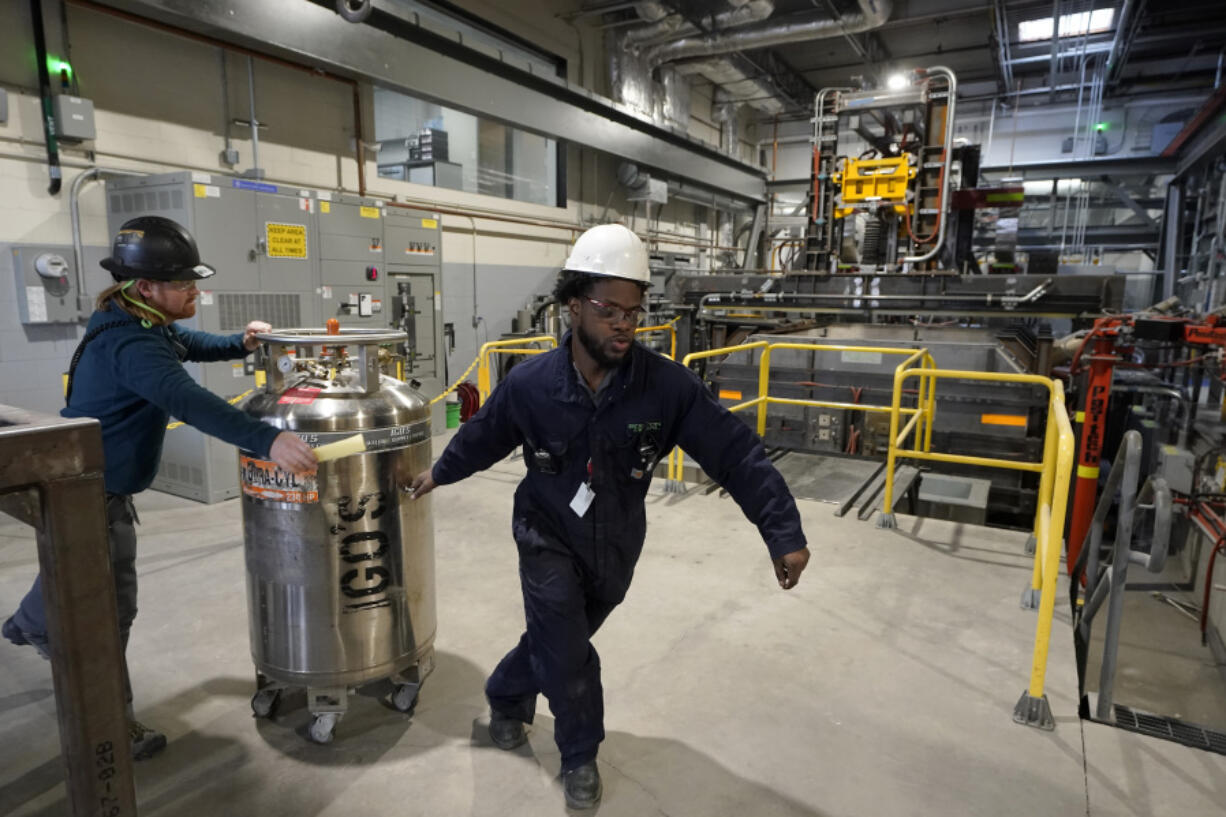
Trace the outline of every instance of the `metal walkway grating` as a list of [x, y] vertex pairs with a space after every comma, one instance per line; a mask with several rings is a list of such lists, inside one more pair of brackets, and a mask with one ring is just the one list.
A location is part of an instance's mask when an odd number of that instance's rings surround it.
[[1168, 717], [1136, 711], [1117, 703], [1114, 707], [1115, 725], [1123, 729], [1176, 742], [1191, 747], [1226, 755], [1226, 734]]

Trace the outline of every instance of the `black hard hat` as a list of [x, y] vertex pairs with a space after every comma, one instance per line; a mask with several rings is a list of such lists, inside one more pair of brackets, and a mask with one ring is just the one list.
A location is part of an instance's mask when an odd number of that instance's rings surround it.
[[100, 263], [117, 280], [135, 279], [139, 278], [157, 281], [199, 280], [215, 275], [215, 269], [201, 262], [195, 239], [183, 226], [170, 219], [158, 216], [141, 216], [125, 222], [114, 239], [111, 257], [103, 259]]

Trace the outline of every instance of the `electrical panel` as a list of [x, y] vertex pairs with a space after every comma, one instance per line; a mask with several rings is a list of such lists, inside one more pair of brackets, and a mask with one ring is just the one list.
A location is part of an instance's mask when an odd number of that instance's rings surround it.
[[24, 245], [12, 247], [17, 299], [20, 322], [26, 325], [62, 323], [77, 324], [78, 316], [76, 299], [77, 288], [71, 247], [60, 246]]
[[64, 142], [77, 142], [94, 140], [96, 135], [95, 128], [94, 106], [91, 100], [64, 94], [54, 96], [54, 112], [57, 137]]
[[842, 452], [846, 444], [846, 412], [841, 410], [826, 410], [816, 409], [810, 426], [811, 444], [813, 450]]
[[[139, 215], [163, 215], [184, 225], [195, 236], [203, 262], [215, 267], [217, 274], [202, 282], [195, 317], [179, 323], [186, 327], [221, 334], [240, 333], [251, 320], [263, 320], [277, 327], [322, 327], [328, 318], [337, 318], [342, 327], [388, 328], [394, 325], [392, 302], [399, 290], [387, 267], [385, 227], [392, 209], [376, 200], [212, 174], [181, 172], [155, 176], [114, 179], [107, 182], [108, 228], [113, 235], [124, 221]], [[161, 464], [153, 488], [206, 502], [216, 502], [239, 494], [234, 447], [185, 425], [167, 432]], [[255, 387], [251, 359], [184, 365], [205, 388], [229, 400]], [[429, 239], [415, 235], [415, 243], [434, 247], [433, 254], [415, 264], [390, 266], [425, 275], [431, 291], [441, 293], [441, 258], [437, 217], [414, 210], [404, 210], [419, 226], [424, 219], [434, 222]], [[436, 394], [444, 387], [433, 357], [405, 375], [422, 381], [423, 394]], [[438, 325], [438, 335], [422, 345], [441, 346], [441, 320], [434, 320], [441, 296], [418, 305], [429, 314], [417, 317], [422, 324]], [[444, 426], [443, 416], [434, 419], [438, 429]]]

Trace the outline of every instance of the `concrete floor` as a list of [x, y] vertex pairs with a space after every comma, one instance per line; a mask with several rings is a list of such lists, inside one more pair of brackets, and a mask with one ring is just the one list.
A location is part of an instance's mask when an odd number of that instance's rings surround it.
[[[1047, 684], [1058, 727], [1050, 733], [1013, 724], [1010, 712], [1028, 683], [1035, 616], [1017, 606], [1031, 569], [1020, 534], [903, 517], [898, 531], [878, 531], [871, 522], [835, 518], [830, 504], [800, 502], [815, 557], [797, 590], [778, 590], [762, 543], [730, 499], [692, 493], [684, 497], [654, 493], [649, 497], [650, 533], [630, 596], [594, 639], [603, 659], [607, 738], [599, 758], [605, 785], [601, 815], [1020, 815], [1221, 815], [1226, 798], [1226, 758], [1079, 720], [1066, 595], [1061, 588]], [[237, 502], [208, 507], [154, 492], [140, 496], [141, 608], [129, 652], [141, 718], [167, 732], [171, 744], [161, 756], [136, 766], [142, 816], [543, 815], [566, 813], [557, 779], [559, 759], [546, 706], [530, 733], [530, 745], [506, 754], [491, 746], [485, 734], [484, 676], [521, 633], [522, 613], [509, 520], [512, 491], [523, 466], [511, 461], [433, 496], [439, 573], [437, 663], [411, 720], [369, 696], [356, 696], [331, 745], [315, 746], [302, 737], [309, 719], [300, 701], [285, 701], [275, 721], [255, 721], [248, 708], [253, 682], [247, 640], [240, 516]], [[66, 814], [49, 667], [28, 648], [0, 646], [0, 816]], [[0, 522], [0, 610], [15, 606], [37, 566], [28, 529]]]

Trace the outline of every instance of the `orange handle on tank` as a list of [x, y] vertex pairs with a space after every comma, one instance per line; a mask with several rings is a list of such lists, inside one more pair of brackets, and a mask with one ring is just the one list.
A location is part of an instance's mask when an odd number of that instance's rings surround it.
[[340, 328], [339, 321], [335, 318], [331, 318], [326, 321], [326, 335], [340, 335]]

